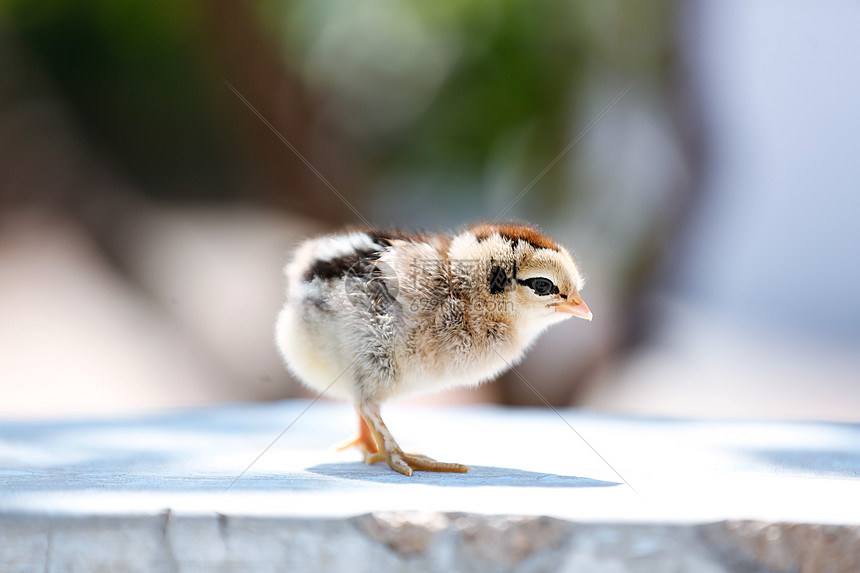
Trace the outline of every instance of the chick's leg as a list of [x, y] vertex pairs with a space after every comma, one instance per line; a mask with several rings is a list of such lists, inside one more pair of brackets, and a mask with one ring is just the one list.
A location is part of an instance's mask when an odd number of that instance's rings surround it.
[[373, 435], [363, 417], [359, 414], [359, 432], [357, 436], [349, 441], [337, 446], [337, 450], [344, 450], [354, 446], [361, 451], [364, 456], [365, 463], [371, 464], [386, 458], [379, 456], [379, 449], [376, 441]]
[[385, 460], [392, 469], [410, 477], [414, 471], [429, 471], [465, 473], [468, 467], [460, 464], [440, 462], [426, 456], [418, 454], [407, 454], [400, 448], [382, 420], [379, 405], [374, 402], [361, 402], [358, 406], [359, 415], [363, 422], [371, 432], [379, 451], [372, 455], [365, 455], [365, 461], [370, 464], [379, 461]]

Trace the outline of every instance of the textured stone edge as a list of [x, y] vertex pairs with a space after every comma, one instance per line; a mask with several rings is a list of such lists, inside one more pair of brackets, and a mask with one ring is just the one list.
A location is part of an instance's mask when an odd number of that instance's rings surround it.
[[735, 521], [701, 524], [599, 523], [572, 522], [548, 517], [406, 512], [376, 513], [347, 518], [269, 518], [238, 516], [178, 516], [168, 511], [156, 516], [0, 516], [0, 572], [145, 571], [187, 572], [192, 571], [381, 571], [523, 571], [652, 572], [656, 571], [845, 573], [856, 571], [860, 550], [860, 526]]

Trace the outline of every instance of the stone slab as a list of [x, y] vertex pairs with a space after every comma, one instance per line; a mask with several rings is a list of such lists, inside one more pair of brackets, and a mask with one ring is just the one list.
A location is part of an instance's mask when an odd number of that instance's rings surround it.
[[337, 451], [331, 446], [351, 434], [357, 421], [349, 405], [289, 400], [275, 404], [222, 406], [137, 419], [4, 424], [0, 435], [0, 571], [194, 571], [198, 570], [357, 571], [372, 570], [473, 571], [856, 571], [860, 558], [860, 426], [854, 424], [696, 421], [608, 416], [575, 410], [392, 406], [384, 410], [387, 423], [404, 448], [473, 467], [469, 474], [396, 474], [381, 464], [365, 467], [355, 451]]

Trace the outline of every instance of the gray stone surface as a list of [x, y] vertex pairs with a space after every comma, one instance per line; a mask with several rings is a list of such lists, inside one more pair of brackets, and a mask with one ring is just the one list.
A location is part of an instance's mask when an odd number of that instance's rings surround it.
[[0, 425], [0, 571], [480, 571], [551, 571], [844, 572], [860, 570], [860, 426], [844, 424], [724, 422], [621, 418], [572, 411], [514, 410], [491, 407], [389, 407], [385, 419], [403, 446], [442, 459], [470, 464], [473, 469], [464, 475], [418, 473], [408, 479], [381, 466], [363, 466], [356, 451], [336, 452], [330, 445], [351, 434], [356, 421], [350, 406], [324, 403], [293, 401], [276, 404], [219, 407], [143, 419]]

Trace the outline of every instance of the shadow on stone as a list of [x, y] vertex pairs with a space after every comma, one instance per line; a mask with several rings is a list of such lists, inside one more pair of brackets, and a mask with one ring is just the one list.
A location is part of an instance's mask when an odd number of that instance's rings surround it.
[[754, 450], [747, 455], [758, 464], [764, 463], [768, 467], [775, 466], [788, 474], [824, 477], [847, 478], [860, 478], [860, 452], [856, 451], [799, 448], [793, 449], [781, 449], [773, 448], [769, 449]]
[[485, 487], [489, 486], [545, 488], [573, 488], [606, 487], [621, 485], [617, 482], [599, 480], [588, 478], [489, 466], [471, 466], [467, 473], [446, 473], [419, 471], [408, 477], [395, 472], [382, 463], [368, 466], [358, 462], [321, 464], [308, 468], [308, 472], [328, 477], [349, 480], [370, 482], [399, 484], [412, 483], [427, 485], [455, 487]]

